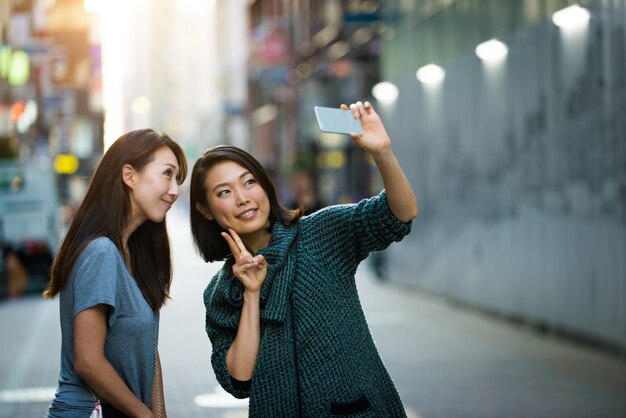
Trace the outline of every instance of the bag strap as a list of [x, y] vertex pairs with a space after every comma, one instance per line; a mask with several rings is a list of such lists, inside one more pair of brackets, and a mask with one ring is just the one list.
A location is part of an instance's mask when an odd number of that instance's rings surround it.
[[161, 397], [160, 382], [159, 363], [159, 359], [157, 345], [157, 340], [156, 321], [153, 321], [153, 335], [154, 349], [155, 375], [157, 398], [157, 405], [156, 418], [162, 418]]

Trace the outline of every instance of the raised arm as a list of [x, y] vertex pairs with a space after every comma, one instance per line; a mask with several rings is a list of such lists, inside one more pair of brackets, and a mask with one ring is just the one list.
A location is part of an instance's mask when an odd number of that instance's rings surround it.
[[341, 109], [351, 111], [354, 117], [360, 120], [364, 134], [360, 135], [355, 133], [351, 135], [354, 142], [365, 151], [371, 154], [382, 177], [386, 192], [389, 206], [393, 214], [401, 221], [408, 222], [417, 216], [418, 210], [416, 198], [412, 188], [393, 152], [390, 139], [380, 117], [369, 102], [362, 103], [360, 101], [349, 106], [341, 105]]
[[267, 261], [260, 255], [254, 257], [249, 253], [240, 238], [234, 230], [230, 229], [228, 234], [223, 232], [222, 235], [227, 242], [235, 258], [235, 263], [233, 267], [233, 274], [244, 286], [242, 311], [236, 337], [226, 355], [226, 365], [230, 376], [238, 381], [248, 381], [252, 378], [256, 364], [260, 343], [260, 290], [267, 273]]

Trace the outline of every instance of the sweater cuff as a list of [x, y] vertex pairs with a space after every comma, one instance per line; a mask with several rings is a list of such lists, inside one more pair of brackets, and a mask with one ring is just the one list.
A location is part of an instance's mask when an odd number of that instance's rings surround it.
[[252, 379], [244, 381], [241, 381], [236, 379], [231, 376], [230, 377], [231, 383], [234, 389], [238, 391], [242, 391], [246, 392], [250, 390], [252, 381]]

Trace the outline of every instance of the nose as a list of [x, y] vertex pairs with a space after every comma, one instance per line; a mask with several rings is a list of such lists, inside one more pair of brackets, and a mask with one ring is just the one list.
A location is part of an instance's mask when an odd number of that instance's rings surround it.
[[250, 201], [249, 200], [244, 190], [243, 190], [239, 188], [235, 191], [236, 202], [238, 206], [242, 206], [248, 203]]
[[173, 196], [174, 201], [177, 200], [177, 199], [179, 195], [179, 186], [177, 182], [176, 181], [172, 181], [168, 193], [172, 198]]

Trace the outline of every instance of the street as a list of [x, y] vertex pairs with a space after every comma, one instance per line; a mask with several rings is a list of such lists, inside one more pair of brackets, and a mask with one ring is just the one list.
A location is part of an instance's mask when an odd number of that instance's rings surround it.
[[[615, 355], [587, 347], [559, 337], [540, 334], [533, 330], [470, 310], [455, 307], [437, 298], [419, 293], [413, 290], [375, 280], [364, 262], [357, 277], [363, 305], [380, 352], [404, 402], [408, 416], [412, 418], [501, 417], [626, 417], [626, 362]], [[182, 204], [171, 211], [168, 219], [175, 271], [171, 299], [161, 313], [160, 351], [168, 416], [175, 418], [209, 417], [236, 418], [246, 416], [247, 402], [233, 398], [219, 389], [210, 364], [210, 343], [204, 331], [203, 289], [221, 264], [205, 264], [195, 252], [191, 239], [186, 212]], [[57, 299], [50, 301], [33, 296], [0, 302], [0, 329], [2, 333], [2, 353], [0, 357], [0, 418], [43, 417], [54, 393], [59, 368], [60, 336]]]

